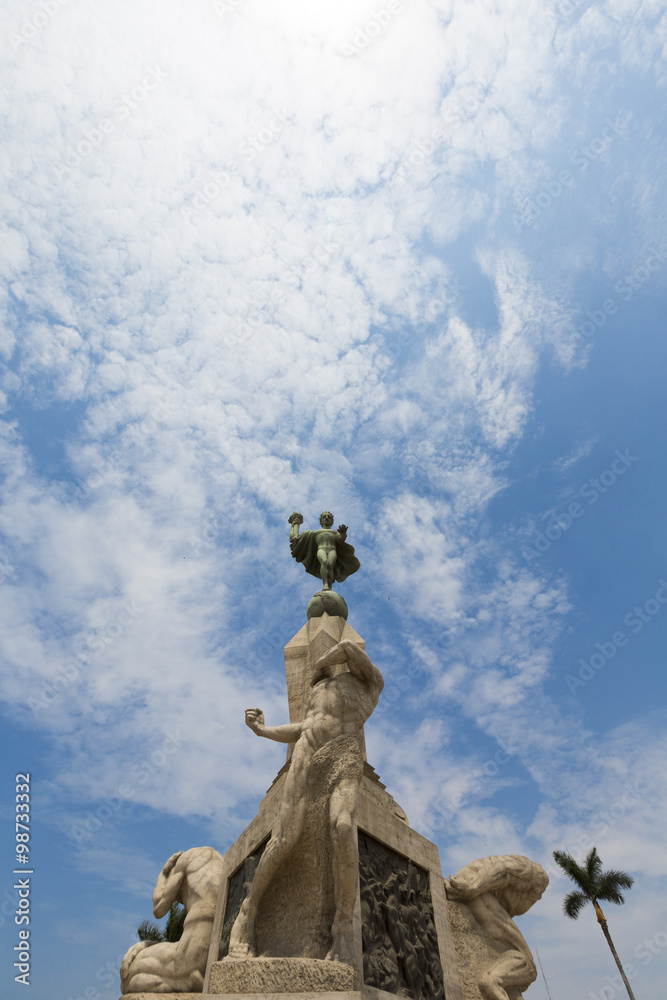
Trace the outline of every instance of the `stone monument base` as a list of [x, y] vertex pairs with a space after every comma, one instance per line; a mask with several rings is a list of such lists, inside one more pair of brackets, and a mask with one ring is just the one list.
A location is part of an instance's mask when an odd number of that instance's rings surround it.
[[298, 994], [313, 993], [320, 996], [330, 992], [338, 993], [358, 990], [359, 985], [358, 976], [354, 967], [339, 962], [295, 957], [267, 957], [242, 960], [228, 960], [216, 962], [212, 965], [208, 989], [211, 994], [218, 995], [243, 994]]
[[[338, 991], [291, 993], [232, 994], [226, 995], [226, 1000], [396, 1000], [392, 996], [381, 991], [372, 990], [364, 991]], [[142, 992], [138, 993], [124, 994], [119, 1000], [155, 1000], [157, 995], [163, 1000], [219, 1000], [221, 994], [183, 993], [175, 993], [159, 994]]]

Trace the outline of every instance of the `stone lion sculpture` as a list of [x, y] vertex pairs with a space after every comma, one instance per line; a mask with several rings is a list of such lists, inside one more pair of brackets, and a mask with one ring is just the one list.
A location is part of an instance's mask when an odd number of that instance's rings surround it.
[[478, 981], [479, 992], [487, 1000], [515, 1000], [538, 976], [531, 951], [512, 917], [525, 913], [541, 897], [549, 882], [548, 875], [540, 865], [523, 856], [508, 855], [483, 858], [471, 862], [445, 883], [448, 898], [466, 904], [476, 921], [494, 942], [506, 948], [488, 967]]
[[223, 857], [211, 847], [197, 847], [184, 852], [177, 852], [166, 862], [158, 878], [153, 897], [153, 912], [156, 919], [165, 916], [174, 902], [181, 902], [187, 911], [182, 936], [179, 941], [158, 943], [143, 941], [132, 946], [125, 955], [120, 970], [122, 994], [143, 992], [162, 993], [202, 991], [218, 891], [221, 883]]

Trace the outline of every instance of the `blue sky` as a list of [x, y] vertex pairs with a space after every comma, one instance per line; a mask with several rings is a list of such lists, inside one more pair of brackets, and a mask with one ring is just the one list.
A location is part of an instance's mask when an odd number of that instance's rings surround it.
[[[282, 761], [280, 748], [254, 739], [242, 723], [245, 706], [261, 704], [272, 723], [287, 720], [282, 645], [301, 627], [314, 582], [289, 557], [287, 516], [299, 509], [310, 527], [326, 507], [346, 523], [362, 569], [342, 586], [352, 621], [387, 680], [384, 700], [366, 729], [370, 760], [417, 830], [438, 843], [445, 875], [482, 855], [520, 852], [548, 866], [554, 849], [598, 849], [606, 866], [628, 870], [637, 879], [624, 907], [609, 909], [610, 929], [642, 1000], [661, 1000], [667, 967], [664, 650], [666, 629], [664, 326], [667, 269], [664, 170], [667, 15], [656, 0], [325, 2], [247, 0], [105, 4], [10, 1], [0, 31], [5, 100], [0, 200], [2, 479], [0, 529], [4, 884], [2, 914], [5, 996], [23, 996], [11, 973], [14, 774], [32, 773], [32, 1000], [101, 1000], [150, 905], [156, 875], [172, 852], [208, 843], [223, 852], [247, 824]], [[572, 924], [559, 912], [568, 882], [556, 875], [542, 901], [520, 923], [540, 954], [553, 1000], [612, 996], [615, 967], [591, 911]], [[528, 995], [547, 997], [541, 978]]]

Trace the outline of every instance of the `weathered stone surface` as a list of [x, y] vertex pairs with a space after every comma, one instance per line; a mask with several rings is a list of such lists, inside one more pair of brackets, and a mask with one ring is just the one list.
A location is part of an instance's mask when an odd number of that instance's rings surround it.
[[363, 947], [363, 984], [417, 1000], [445, 1000], [443, 976], [427, 871], [360, 831], [359, 836], [361, 910]]
[[210, 994], [296, 993], [301, 994], [309, 992], [350, 991], [358, 989], [359, 985], [356, 972], [351, 966], [336, 962], [301, 958], [260, 958], [243, 960], [218, 962], [214, 964], [211, 971], [209, 990]]
[[182, 937], [178, 942], [139, 942], [130, 948], [124, 958], [120, 968], [121, 989], [124, 994], [161, 993], [184, 991], [202, 991], [216, 905], [223, 868], [223, 858], [214, 848], [201, 847], [174, 854], [165, 864], [158, 878], [153, 897], [153, 913], [158, 918], [165, 916], [174, 902], [182, 903], [187, 911]]
[[376, 705], [383, 686], [382, 674], [355, 642], [346, 639], [330, 647], [312, 666], [311, 689], [302, 721], [278, 727], [267, 727], [260, 709], [247, 709], [246, 722], [257, 735], [295, 745], [290, 768], [285, 774], [278, 818], [230, 934], [228, 960], [239, 960], [259, 955], [325, 958], [357, 966], [361, 958], [353, 927], [358, 887], [358, 854], [356, 834], [356, 814], [364, 761], [361, 729]]
[[[209, 994], [195, 993], [182, 993], [160, 993], [161, 1000], [207, 1000], [210, 996]], [[120, 1000], [155, 1000], [155, 992], [143, 992], [141, 993], [131, 993], [123, 994]], [[250, 999], [244, 996], [244, 1000]], [[284, 996], [281, 1000], [285, 1000]]]
[[[391, 997], [379, 990], [367, 989], [363, 993], [359, 990], [333, 991], [326, 991], [290, 993], [226, 994], [224, 1000], [391, 1000]], [[220, 994], [207, 993], [159, 993], [161, 1000], [219, 1000]], [[156, 993], [123, 994], [120, 1000], [154, 1000]]]
[[541, 896], [548, 884], [548, 876], [540, 865], [523, 856], [509, 855], [479, 859], [466, 866], [446, 883], [449, 913], [462, 981], [464, 1000], [478, 1000], [484, 996], [521, 1000], [523, 992], [537, 977], [537, 971], [529, 948], [512, 917], [526, 912]]
[[[379, 991], [371, 989], [363, 993], [359, 990], [287, 993], [235, 994], [225, 994], [225, 1000], [391, 1000], [391, 998]], [[161, 1000], [219, 1000], [220, 994], [213, 994], [206, 992], [205, 994], [199, 993], [160, 993]], [[124, 994], [119, 1000], [154, 1000], [155, 993]]]
[[[321, 617], [311, 618], [287, 644], [284, 648], [285, 663], [290, 722], [302, 722], [311, 690], [312, 668], [317, 659], [342, 640], [352, 640], [364, 651], [365, 645], [363, 640], [344, 618], [324, 613]], [[293, 747], [289, 745], [286, 760], [290, 760]]]

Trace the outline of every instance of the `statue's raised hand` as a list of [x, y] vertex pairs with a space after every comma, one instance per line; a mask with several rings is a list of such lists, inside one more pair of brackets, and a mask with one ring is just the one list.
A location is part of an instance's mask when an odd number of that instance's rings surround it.
[[288, 518], [288, 522], [293, 525], [294, 524], [299, 524], [299, 525], [303, 524], [303, 515], [297, 512], [293, 512]]
[[263, 727], [265, 723], [263, 712], [257, 708], [252, 708], [245, 711], [245, 721], [247, 726], [257, 733], [261, 727]]

